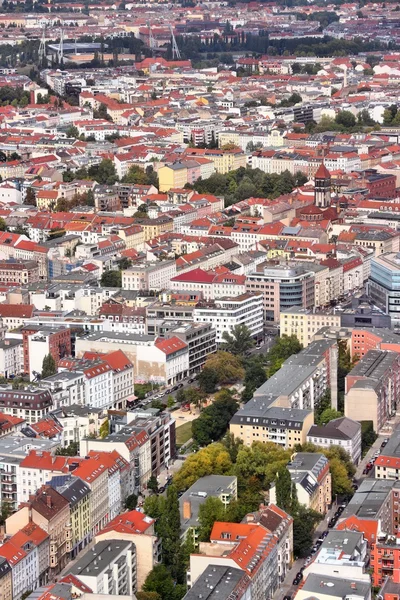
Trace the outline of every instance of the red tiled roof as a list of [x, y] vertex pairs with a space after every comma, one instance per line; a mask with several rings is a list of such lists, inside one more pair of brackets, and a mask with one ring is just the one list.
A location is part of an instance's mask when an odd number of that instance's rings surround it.
[[175, 336], [168, 339], [157, 339], [155, 346], [167, 355], [169, 355], [184, 349], [188, 347], [186, 343], [178, 337]]
[[0, 318], [31, 318], [33, 315], [34, 305], [26, 304], [12, 305], [14, 304], [0, 304]]
[[155, 520], [146, 516], [144, 513], [134, 510], [116, 516], [103, 530], [101, 530], [99, 534], [115, 531], [116, 532], [121, 533], [144, 534], [155, 522]]
[[205, 283], [212, 283], [214, 279], [214, 274], [207, 272], [200, 268], [197, 268], [190, 271], [176, 276], [170, 279], [173, 281], [182, 282]]

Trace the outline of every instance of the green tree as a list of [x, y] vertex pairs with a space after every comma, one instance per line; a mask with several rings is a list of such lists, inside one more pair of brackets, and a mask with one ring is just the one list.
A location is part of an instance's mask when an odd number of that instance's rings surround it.
[[318, 416], [319, 417], [315, 419], [316, 424], [321, 425], [322, 425], [326, 424], [335, 419], [339, 418], [343, 416], [342, 413], [332, 408], [327, 408]]
[[57, 369], [55, 361], [52, 355], [48, 354], [44, 357], [42, 365], [42, 379], [43, 379], [50, 376], [55, 374], [57, 371]]
[[162, 600], [174, 600], [175, 598], [174, 581], [167, 567], [163, 563], [158, 565], [155, 565], [146, 578], [143, 588], [143, 592], [156, 592], [160, 596]]
[[181, 558], [181, 550], [180, 533], [181, 529], [179, 504], [177, 491], [174, 485], [168, 487], [165, 502], [159, 504], [160, 515], [157, 526], [158, 535], [162, 538], [162, 557], [163, 563], [168, 569], [174, 581], [179, 583], [183, 583], [185, 575], [182, 565]]
[[231, 461], [234, 463], [236, 462], [238, 453], [240, 449], [243, 445], [243, 441], [239, 438], [235, 438], [234, 434], [233, 434], [228, 431], [224, 437], [221, 441], [225, 448], [228, 450]]
[[125, 502], [124, 504], [126, 509], [131, 510], [135, 510], [137, 506], [138, 499], [137, 495], [133, 493], [126, 497]]
[[66, 447], [61, 447], [57, 448], [56, 453], [57, 455], [70, 456], [77, 456], [79, 453], [79, 442], [70, 442], [70, 444]]
[[207, 358], [205, 365], [205, 369], [212, 370], [215, 372], [217, 379], [219, 385], [233, 383], [244, 378], [244, 370], [239, 358], [225, 351], [218, 351]]
[[214, 370], [210, 368], [204, 367], [197, 377], [198, 382], [201, 390], [206, 394], [210, 394], [214, 392], [218, 383], [218, 373]]
[[205, 446], [220, 439], [226, 432], [229, 426], [229, 422], [238, 409], [238, 404], [233, 398], [225, 395], [226, 396], [215, 399], [211, 405], [204, 409], [198, 418], [192, 422], [192, 437], [200, 446]]
[[120, 270], [125, 270], [129, 269], [132, 265], [132, 261], [128, 258], [126, 257], [124, 257], [117, 261], [118, 266]]
[[224, 331], [222, 335], [223, 342], [222, 349], [235, 355], [242, 356], [254, 346], [254, 340], [249, 329], [246, 325], [240, 324], [241, 325], [236, 325], [232, 328], [231, 333]]
[[99, 433], [101, 438], [106, 438], [109, 434], [109, 421], [108, 419], [104, 421], [100, 427]]
[[199, 525], [198, 540], [201, 542], [206, 542], [210, 541], [210, 536], [213, 525], [217, 521], [226, 521], [226, 513], [224, 504], [219, 498], [210, 496], [200, 505], [198, 517]]
[[121, 271], [113, 270], [109, 270], [102, 273], [101, 279], [101, 287], [111, 287], [122, 288], [122, 275]]
[[3, 501], [0, 506], [0, 525], [4, 526], [6, 519], [10, 516], [12, 512], [11, 505], [8, 501]]
[[147, 489], [155, 493], [158, 493], [158, 481], [156, 476], [152, 474], [147, 483]]
[[356, 124], [356, 119], [353, 113], [347, 110], [343, 110], [338, 113], [335, 118], [336, 123], [346, 128], [346, 129], [354, 127]]
[[169, 395], [167, 399], [167, 406], [170, 410], [175, 404], [175, 400], [173, 396], [171, 395]]
[[308, 555], [311, 549], [313, 542], [313, 532], [319, 521], [323, 518], [321, 514], [315, 511], [305, 508], [302, 504], [298, 508], [297, 514], [294, 516], [293, 529], [293, 542], [294, 554], [297, 559]]
[[6, 221], [2, 218], [0, 216], [0, 231], [4, 231], [3, 232], [7, 230], [7, 226]]
[[190, 454], [183, 464], [181, 468], [175, 475], [173, 481], [178, 491], [187, 489], [200, 478], [207, 475], [214, 474], [225, 475], [230, 473], [232, 469], [232, 462], [228, 451], [224, 445], [220, 443], [213, 443], [194, 454]]
[[267, 490], [274, 480], [279, 469], [286, 466], [291, 459], [292, 450], [286, 450], [280, 446], [270, 442], [265, 443], [259, 442], [254, 442], [251, 447], [243, 446], [239, 449], [235, 466], [235, 474], [243, 481], [248, 482], [251, 478], [255, 478], [260, 484], [260, 489]]
[[242, 401], [247, 402], [252, 398], [255, 391], [257, 389], [267, 380], [266, 370], [263, 361], [264, 357], [260, 357], [259, 355], [255, 355], [246, 361], [245, 368], [245, 373], [244, 384], [245, 388], [242, 393]]
[[374, 430], [372, 421], [362, 421], [361, 423], [362, 431], [361, 429], [362, 435], [362, 452], [364, 455], [367, 451], [373, 444], [378, 437]]
[[79, 137], [79, 132], [76, 126], [72, 125], [70, 125], [66, 131], [66, 134], [68, 138], [74, 138], [78, 139]]
[[290, 473], [287, 467], [281, 467], [277, 473], [275, 482], [277, 506], [281, 508], [290, 515], [294, 515], [298, 507], [296, 488], [295, 484], [292, 482]]
[[110, 185], [114, 185], [118, 181], [118, 177], [116, 171], [114, 163], [111, 159], [103, 159], [99, 165], [93, 165], [89, 167], [88, 174], [90, 178], [96, 180], [100, 184]]
[[287, 336], [286, 334], [281, 337], [277, 338], [274, 344], [268, 354], [268, 360], [270, 364], [268, 371], [268, 376], [270, 377], [279, 370], [284, 362], [291, 356], [300, 352], [303, 347], [295, 335]]
[[144, 170], [137, 166], [134, 165], [129, 168], [128, 172], [122, 179], [122, 183], [133, 184], [138, 184], [145, 185], [149, 184], [148, 176]]

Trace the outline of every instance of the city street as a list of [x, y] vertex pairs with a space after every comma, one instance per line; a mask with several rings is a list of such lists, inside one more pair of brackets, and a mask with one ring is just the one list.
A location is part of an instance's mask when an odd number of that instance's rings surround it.
[[[284, 596], [289, 595], [293, 597], [299, 586], [294, 586], [292, 582], [302, 566], [303, 568], [306, 558], [295, 560], [291, 569], [288, 573], [283, 584], [276, 592], [274, 596], [274, 600], [282, 600]], [[329, 521], [334, 515], [337, 509], [337, 505], [334, 503], [323, 520], [317, 526], [313, 535], [314, 542], [320, 537], [323, 532], [327, 530]]]

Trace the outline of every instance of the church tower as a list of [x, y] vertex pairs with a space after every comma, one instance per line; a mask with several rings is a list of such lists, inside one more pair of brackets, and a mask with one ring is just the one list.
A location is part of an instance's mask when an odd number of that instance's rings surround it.
[[314, 179], [314, 202], [316, 206], [323, 208], [329, 207], [331, 202], [331, 176], [329, 172], [323, 163], [319, 167], [315, 174]]

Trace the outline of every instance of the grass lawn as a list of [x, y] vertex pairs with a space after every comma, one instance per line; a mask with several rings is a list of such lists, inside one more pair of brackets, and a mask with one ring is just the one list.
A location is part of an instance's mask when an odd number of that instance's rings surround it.
[[176, 444], [180, 446], [185, 443], [191, 438], [192, 434], [192, 422], [194, 421], [190, 421], [183, 424], [176, 428]]

